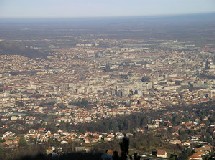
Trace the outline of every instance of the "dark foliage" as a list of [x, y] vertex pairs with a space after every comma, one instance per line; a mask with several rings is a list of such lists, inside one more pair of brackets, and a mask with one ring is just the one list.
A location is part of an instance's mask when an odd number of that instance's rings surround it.
[[[59, 159], [62, 160], [100, 160], [101, 154], [102, 153], [67, 153], [69, 154], [64, 154], [59, 156]], [[48, 154], [48, 156], [43, 154], [38, 154], [34, 156], [26, 156], [16, 159], [17, 160], [51, 160], [51, 158]]]
[[82, 100], [73, 101], [68, 104], [81, 107], [88, 107], [89, 103], [86, 99], [80, 99]]
[[141, 82], [150, 82], [150, 78], [146, 76], [145, 76], [141, 78]]
[[31, 58], [44, 58], [48, 55], [47, 53], [43, 51], [43, 52], [37, 49], [33, 49], [26, 47], [23, 43], [15, 42], [9, 42], [4, 41], [0, 42], [0, 54], [15, 55], [20, 55], [25, 56]]

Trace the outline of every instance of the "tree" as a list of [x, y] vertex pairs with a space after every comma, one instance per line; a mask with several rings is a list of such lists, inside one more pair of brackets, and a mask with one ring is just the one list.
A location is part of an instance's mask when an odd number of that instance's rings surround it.
[[27, 143], [24, 137], [25, 136], [21, 136], [18, 143], [19, 147], [26, 147], [27, 145]]
[[70, 102], [69, 105], [72, 105], [82, 107], [88, 107], [89, 103], [88, 100], [84, 99], [80, 99], [82, 100], [74, 101]]
[[188, 157], [194, 153], [192, 149], [190, 148], [184, 148], [179, 156], [178, 160], [179, 159], [183, 159], [184, 160], [188, 159]]
[[145, 76], [141, 78], [141, 82], [150, 82], [150, 78], [146, 76]]
[[0, 143], [4, 143], [5, 141], [5, 139], [0, 139]]
[[4, 150], [2, 146], [0, 144], [0, 159], [3, 159], [4, 155]]

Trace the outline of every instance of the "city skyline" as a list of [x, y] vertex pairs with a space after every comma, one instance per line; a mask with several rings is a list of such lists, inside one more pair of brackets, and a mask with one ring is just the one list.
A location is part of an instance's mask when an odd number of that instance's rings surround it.
[[95, 17], [118, 16], [148, 16], [171, 15], [181, 14], [200, 13], [204, 13], [215, 12], [215, 2], [212, 0], [188, 0], [190, 1], [183, 0], [179, 1], [175, 0], [165, 0], [159, 1], [153, 0], [149, 1], [145, 0], [136, 0], [132, 1], [126, 0], [118, 0], [117, 2], [112, 0], [108, 1], [102, 0], [92, 0], [87, 2], [83, 0], [72, 0], [74, 1], [65, 0], [61, 1], [57, 0], [46, 0], [44, 1], [40, 0], [36, 1], [18, 0], [2, 0], [0, 3], [0, 18], [63, 18], [86, 17]]

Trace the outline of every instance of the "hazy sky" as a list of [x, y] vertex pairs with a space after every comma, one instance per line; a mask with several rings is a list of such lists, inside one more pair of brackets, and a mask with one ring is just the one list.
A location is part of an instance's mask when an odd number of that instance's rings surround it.
[[211, 12], [215, 12], [215, 0], [0, 0], [0, 18], [30, 18], [35, 17], [39, 18], [52, 17], [77, 17], [112, 16], [137, 16], [160, 15], [179, 14], [194, 13]]

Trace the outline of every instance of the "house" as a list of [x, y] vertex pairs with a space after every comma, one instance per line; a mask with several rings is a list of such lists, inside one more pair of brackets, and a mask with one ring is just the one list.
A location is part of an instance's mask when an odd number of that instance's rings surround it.
[[177, 145], [175, 144], [181, 144], [181, 141], [176, 139], [174, 140], [170, 140], [170, 142], [169, 143]]
[[191, 155], [190, 159], [191, 157], [191, 160], [201, 160], [202, 156], [202, 155], [206, 155], [210, 153], [213, 149], [213, 146], [209, 145], [203, 145], [203, 146], [199, 148], [195, 148], [195, 152], [197, 152], [192, 155]]
[[189, 160], [203, 160], [202, 155], [204, 154], [202, 152], [198, 152], [193, 154], [189, 157]]
[[195, 152], [199, 152], [200, 150], [200, 152], [209, 153], [213, 150], [213, 146], [209, 145], [203, 145], [203, 146], [199, 148], [195, 148]]
[[5, 147], [10, 148], [14, 148], [18, 147], [19, 138], [15, 137], [13, 138], [6, 138], [4, 143], [3, 144]]
[[158, 149], [157, 152], [157, 157], [162, 158], [167, 158], [168, 156], [167, 157], [167, 152], [164, 150]]
[[90, 144], [91, 142], [89, 138], [87, 137], [85, 137], [84, 140], [85, 144]]
[[108, 134], [107, 137], [104, 138], [104, 141], [112, 141], [113, 140], [115, 136], [112, 134]]

